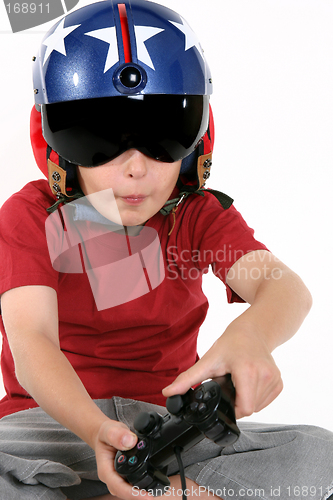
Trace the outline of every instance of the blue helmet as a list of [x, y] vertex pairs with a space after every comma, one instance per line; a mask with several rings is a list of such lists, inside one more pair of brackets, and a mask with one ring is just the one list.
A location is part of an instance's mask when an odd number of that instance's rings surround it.
[[[65, 16], [45, 36], [33, 64], [33, 80], [36, 108], [41, 111], [43, 135], [48, 146], [63, 160], [68, 179], [75, 176], [69, 172], [74, 165], [95, 166], [105, 163], [128, 149], [133, 147], [158, 160], [169, 162], [183, 159], [183, 170], [187, 170], [198, 161], [198, 156], [209, 153], [205, 145], [205, 150], [196, 148], [207, 133], [211, 116], [209, 105], [209, 96], [212, 92], [212, 81], [210, 72], [201, 47], [193, 31], [181, 16], [168, 8], [146, 0], [104, 0], [79, 9]], [[92, 123], [99, 123], [101, 128], [92, 130]], [[102, 114], [108, 118], [100, 121]], [[62, 189], [63, 196], [69, 194]]]
[[43, 39], [38, 56], [34, 63], [33, 79], [35, 92], [35, 103], [40, 104], [48, 104], [57, 102], [135, 94], [210, 95], [212, 91], [211, 75], [201, 47], [193, 31], [182, 17], [166, 7], [144, 0], [105, 0], [82, 8], [67, 15], [52, 28]]

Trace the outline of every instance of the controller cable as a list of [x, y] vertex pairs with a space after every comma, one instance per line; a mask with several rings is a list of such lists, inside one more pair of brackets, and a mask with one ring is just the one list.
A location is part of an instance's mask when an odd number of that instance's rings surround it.
[[183, 500], [187, 500], [186, 489], [187, 489], [186, 484], [186, 480], [184, 468], [181, 455], [182, 449], [179, 445], [174, 447], [174, 452], [176, 456], [179, 468], [180, 477], [181, 477], [182, 497]]

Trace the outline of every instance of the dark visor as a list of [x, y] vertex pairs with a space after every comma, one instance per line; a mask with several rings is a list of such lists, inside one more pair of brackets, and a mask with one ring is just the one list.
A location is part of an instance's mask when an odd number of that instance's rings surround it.
[[159, 161], [171, 163], [184, 158], [193, 152], [198, 143], [207, 130], [209, 117], [209, 96], [193, 95], [141, 95], [130, 97], [115, 97], [81, 100], [42, 105], [42, 114], [43, 134], [46, 141], [58, 154], [74, 164], [89, 167], [101, 165], [115, 158], [124, 152], [133, 148]]

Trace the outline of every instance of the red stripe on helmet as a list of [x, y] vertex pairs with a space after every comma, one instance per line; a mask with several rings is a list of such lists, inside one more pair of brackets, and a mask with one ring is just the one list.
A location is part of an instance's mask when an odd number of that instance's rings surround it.
[[118, 7], [120, 19], [122, 35], [123, 47], [124, 51], [125, 63], [128, 63], [132, 61], [131, 47], [130, 42], [130, 35], [129, 30], [127, 13], [125, 4], [118, 4]]

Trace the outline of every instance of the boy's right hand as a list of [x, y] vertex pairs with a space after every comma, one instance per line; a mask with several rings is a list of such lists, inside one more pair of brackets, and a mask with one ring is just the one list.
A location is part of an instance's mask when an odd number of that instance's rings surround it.
[[[95, 450], [97, 465], [99, 479], [106, 484], [111, 494], [125, 500], [134, 498], [132, 486], [125, 481], [115, 470], [114, 463], [115, 457], [118, 450], [128, 450], [134, 447], [137, 441], [137, 436], [123, 423], [107, 419], [101, 424], [95, 440]], [[140, 490], [140, 498], [148, 497], [148, 493]]]

